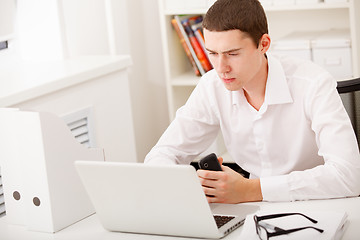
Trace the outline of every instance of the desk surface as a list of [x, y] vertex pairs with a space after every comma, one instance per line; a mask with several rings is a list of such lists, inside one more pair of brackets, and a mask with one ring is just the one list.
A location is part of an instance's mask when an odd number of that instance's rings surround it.
[[[102, 227], [95, 214], [68, 227], [54, 234], [27, 231], [25, 227], [6, 224], [6, 216], [0, 219], [0, 239], [9, 240], [20, 240], [24, 239], [29, 240], [47, 240], [51, 239], [62, 240], [81, 240], [85, 239], [90, 240], [96, 240], [100, 239], [105, 240], [118, 240], [125, 239], [129, 240], [150, 239], [162, 239], [166, 240], [170, 239], [181, 240], [189, 240], [189, 238], [172, 237], [166, 236], [148, 235], [113, 232], [108, 232]], [[271, 203], [265, 202], [251, 203], [247, 203], [235, 205], [213, 205], [214, 211], [227, 213], [229, 211], [233, 210], [238, 211], [242, 208], [251, 208], [260, 210], [277, 212], [292, 211], [300, 212], [303, 211], [328, 211], [345, 210], [348, 214], [348, 218], [349, 224], [342, 239], [344, 240], [357, 239], [360, 235], [360, 197], [355, 198], [338, 199], [326, 200], [305, 201], [291, 202], [283, 202]], [[242, 226], [223, 239], [228, 240], [239, 239], [242, 230]]]

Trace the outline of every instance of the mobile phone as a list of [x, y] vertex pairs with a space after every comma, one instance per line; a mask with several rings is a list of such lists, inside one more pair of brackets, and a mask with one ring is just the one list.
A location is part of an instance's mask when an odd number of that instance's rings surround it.
[[222, 171], [222, 169], [217, 157], [215, 153], [212, 153], [208, 155], [201, 159], [198, 163], [200, 169], [216, 171]]

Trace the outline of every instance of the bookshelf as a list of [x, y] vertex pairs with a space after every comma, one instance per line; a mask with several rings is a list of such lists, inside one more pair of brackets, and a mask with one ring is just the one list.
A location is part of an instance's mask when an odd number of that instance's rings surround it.
[[[360, 1], [356, 0], [349, 0], [341, 2], [332, 2], [323, 1], [316, 3], [312, 3], [293, 5], [278, 5], [264, 6], [268, 19], [270, 36], [274, 41], [294, 31], [323, 31], [327, 29], [338, 28], [346, 28], [350, 29], [353, 76], [359, 76], [360, 72], [360, 14], [355, 14], [360, 11]], [[181, 1], [183, 5], [181, 5], [179, 0], [175, 7], [171, 2], [175, 0], [158, 0], [160, 17], [164, 64], [169, 111], [169, 120], [173, 119], [177, 109], [183, 105], [196, 85], [200, 78], [194, 74], [188, 59], [170, 22], [174, 15], [185, 15], [204, 14], [214, 1], [199, 0], [187, 1]], [[191, 6], [193, 1], [194, 7]]]

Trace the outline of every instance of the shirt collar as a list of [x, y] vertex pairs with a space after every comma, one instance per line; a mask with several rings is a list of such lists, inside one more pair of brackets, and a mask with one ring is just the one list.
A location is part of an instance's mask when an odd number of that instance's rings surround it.
[[[267, 54], [268, 62], [268, 76], [266, 85], [264, 105], [265, 104], [269, 105], [274, 104], [280, 104], [289, 103], [293, 102], [285, 74], [282, 66], [279, 60], [275, 58], [270, 54]], [[242, 89], [238, 91], [232, 91], [232, 101], [234, 105], [238, 105], [241, 101], [246, 100]]]
[[294, 102], [293, 101], [289, 88], [288, 84], [283, 67], [279, 60], [275, 58], [270, 54], [267, 54], [268, 60], [268, 76], [266, 86], [265, 97], [265, 101], [268, 105], [275, 104], [281, 104]]

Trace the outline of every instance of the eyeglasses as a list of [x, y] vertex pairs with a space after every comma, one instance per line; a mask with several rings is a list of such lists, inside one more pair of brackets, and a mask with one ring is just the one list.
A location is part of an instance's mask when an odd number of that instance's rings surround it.
[[[306, 218], [312, 222], [317, 224], [317, 221], [303, 214], [299, 213], [280, 213], [282, 214], [277, 214], [260, 216], [254, 215], [254, 219], [256, 227], [256, 232], [260, 239], [263, 240], [267, 240], [272, 237], [282, 235], [284, 235], [299, 231], [306, 229], [313, 229], [321, 233], [325, 230], [310, 226], [285, 230], [267, 223], [263, 222], [260, 223], [260, 221], [270, 219], [284, 217], [294, 215], [300, 215]], [[273, 230], [271, 232], [267, 231], [269, 230]]]

